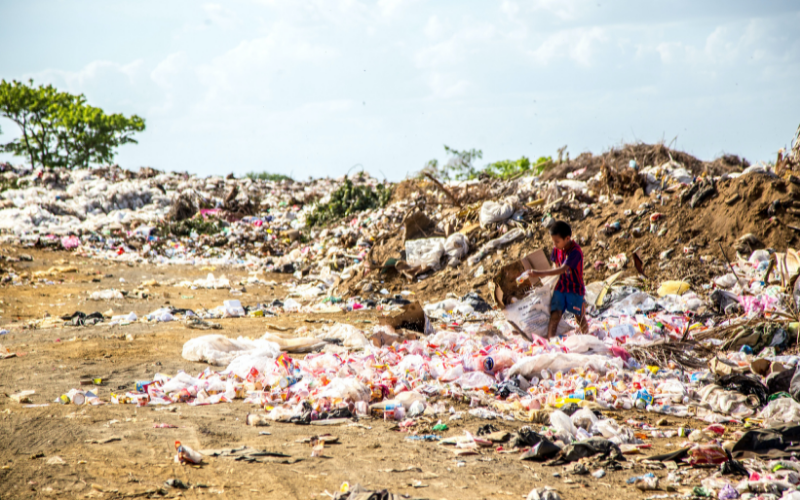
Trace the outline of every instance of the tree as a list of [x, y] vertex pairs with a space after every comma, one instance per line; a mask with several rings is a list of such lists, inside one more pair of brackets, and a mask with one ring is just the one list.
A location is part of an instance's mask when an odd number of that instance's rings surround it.
[[118, 145], [137, 142], [132, 135], [145, 129], [145, 121], [138, 116], [125, 117], [121, 114], [105, 114], [102, 109], [88, 105], [83, 94], [75, 95], [59, 91], [51, 85], [34, 87], [32, 79], [27, 84], [16, 81], [7, 82], [3, 79], [0, 83], [0, 115], [9, 119], [18, 125], [23, 133], [21, 138], [0, 146], [0, 150], [28, 158], [32, 167], [41, 166], [48, 168], [60, 167], [75, 168], [88, 167], [90, 163], [111, 163]]
[[447, 178], [451, 178], [451, 172], [455, 173], [454, 178], [460, 180], [473, 178], [477, 175], [477, 171], [473, 164], [475, 159], [481, 159], [483, 154], [481, 150], [474, 149], [461, 151], [456, 150], [444, 145], [445, 151], [452, 156], [445, 165], [443, 169]]
[[552, 163], [552, 157], [539, 157], [534, 165], [527, 157], [523, 156], [518, 160], [503, 160], [489, 164], [485, 168], [482, 172], [491, 177], [506, 179], [514, 178], [531, 171], [535, 175], [540, 175], [547, 166]]
[[420, 173], [422, 175], [428, 173], [436, 177], [441, 177], [445, 179], [458, 179], [460, 180], [474, 178], [478, 173], [473, 164], [474, 160], [482, 158], [482, 151], [474, 149], [461, 151], [456, 150], [444, 145], [444, 149], [451, 157], [444, 166], [440, 168], [438, 160], [435, 159], [429, 160]]

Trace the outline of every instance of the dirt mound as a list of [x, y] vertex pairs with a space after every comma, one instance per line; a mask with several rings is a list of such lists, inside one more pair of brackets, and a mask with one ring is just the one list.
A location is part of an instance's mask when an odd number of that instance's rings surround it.
[[[635, 194], [624, 197], [622, 203], [593, 204], [590, 216], [583, 218], [582, 212], [567, 207], [550, 213], [553, 217], [567, 220], [572, 224], [575, 238], [584, 247], [586, 283], [604, 279], [617, 271], [608, 266], [614, 256], [624, 253], [629, 261], [626, 267], [626, 275], [636, 275], [632, 254], [636, 250], [643, 260], [645, 272], [650, 281], [644, 285], [655, 290], [662, 280], [681, 279], [692, 281], [697, 291], [713, 277], [728, 272], [720, 245], [732, 260], [737, 258], [737, 248], [746, 259], [753, 249], [770, 248], [780, 251], [800, 245], [800, 233], [789, 226], [800, 226], [796, 212], [800, 212], [800, 186], [767, 174], [752, 173], [733, 179], [717, 180], [714, 192], [691, 208], [690, 203], [681, 196], [685, 188], [647, 196], [640, 188]], [[392, 293], [408, 290], [425, 296], [430, 302], [451, 293], [461, 296], [471, 291], [478, 291], [485, 299], [489, 295], [488, 282], [502, 266], [521, 258], [537, 248], [544, 248], [548, 256], [552, 245], [548, 232], [540, 222], [544, 214], [534, 208], [526, 212], [523, 222], [527, 229], [526, 237], [488, 255], [475, 266], [470, 266], [465, 259], [456, 267], [446, 267], [422, 280], [410, 282], [392, 267], [381, 267], [390, 258], [403, 259], [403, 239], [400, 233], [376, 243], [371, 252], [372, 265], [366, 275], [355, 276], [342, 284], [352, 295], [362, 295], [362, 285], [372, 283], [375, 291], [385, 288]], [[471, 256], [485, 242], [500, 235], [499, 231], [476, 229], [469, 234]], [[753, 234], [757, 243], [743, 246], [739, 239], [747, 234]], [[459, 221], [461, 230], [475, 222], [468, 216]], [[606, 227], [619, 221], [619, 230], [609, 233]], [[656, 219], [651, 228], [651, 215]]]
[[[643, 192], [625, 199], [621, 205], [607, 204], [588, 219], [574, 223], [578, 236], [586, 246], [588, 280], [602, 279], [612, 273], [604, 266], [593, 267], [595, 262], [608, 262], [614, 255], [625, 253], [630, 260], [632, 251], [638, 250], [643, 259], [647, 275], [658, 280], [696, 278], [703, 282], [722, 272], [725, 264], [720, 245], [731, 259], [736, 259], [736, 249], [742, 250], [746, 259], [755, 248], [772, 248], [778, 251], [797, 246], [800, 241], [798, 232], [788, 226], [797, 225], [796, 204], [800, 206], [800, 187], [769, 175], [754, 173], [734, 179], [719, 180], [716, 184], [716, 192], [693, 209], [686, 203], [681, 203], [680, 192], [662, 194], [660, 199], [644, 196]], [[752, 233], [759, 242], [749, 247], [739, 244], [740, 237]], [[613, 234], [607, 234], [605, 227], [617, 221], [621, 222], [621, 230]], [[654, 226], [654, 232], [650, 232], [650, 216], [656, 213], [663, 214], [663, 218]], [[653, 209], [639, 216], [635, 215], [645, 203], [654, 203]], [[671, 250], [672, 254], [662, 259], [659, 255]], [[775, 213], [771, 214], [770, 207], [777, 201]], [[667, 231], [659, 237], [659, 231]]]
[[670, 149], [661, 143], [652, 145], [641, 143], [636, 144], [627, 144], [599, 155], [594, 155], [589, 152], [582, 153], [578, 157], [562, 163], [546, 171], [540, 176], [541, 180], [565, 179], [568, 173], [582, 171], [573, 178], [580, 180], [587, 180], [599, 172], [604, 163], [617, 171], [629, 165], [630, 160], [634, 160], [640, 168], [651, 166], [657, 166], [673, 160], [681, 164], [696, 176], [706, 172], [712, 175], [718, 175], [731, 172], [740, 172], [750, 164], [736, 155], [725, 155], [710, 162], [705, 162], [685, 152]]

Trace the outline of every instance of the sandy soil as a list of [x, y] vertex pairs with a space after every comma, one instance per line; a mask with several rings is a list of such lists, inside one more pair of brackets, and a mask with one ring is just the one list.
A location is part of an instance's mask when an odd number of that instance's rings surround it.
[[[150, 298], [105, 302], [87, 301], [89, 292], [112, 287], [132, 290], [145, 279], [202, 278], [208, 271], [185, 267], [128, 266], [79, 258], [67, 253], [5, 248], [5, 255], [31, 254], [34, 261], [13, 263], [16, 270], [38, 271], [57, 265], [75, 265], [79, 270], [53, 285], [0, 287], [0, 327], [10, 329], [0, 342], [20, 356], [0, 361], [0, 499], [50, 498], [149, 498], [210, 496], [224, 498], [329, 498], [324, 492], [336, 493], [344, 482], [425, 498], [523, 498], [534, 487], [549, 485], [558, 489], [564, 499], [601, 498], [641, 498], [649, 496], [624, 483], [627, 478], [650, 470], [632, 455], [622, 470], [608, 471], [604, 479], [569, 474], [569, 467], [546, 467], [539, 463], [520, 461], [517, 453], [505, 454], [488, 447], [475, 456], [456, 457], [452, 449], [434, 443], [405, 441], [406, 435], [384, 420], [363, 419], [356, 425], [322, 427], [275, 423], [267, 427], [245, 426], [246, 414], [263, 410], [241, 402], [197, 407], [176, 404], [164, 409], [130, 405], [77, 406], [52, 403], [86, 377], [102, 377], [99, 395], [107, 401], [111, 392], [132, 389], [136, 380], [148, 380], [158, 371], [174, 375], [180, 369], [196, 374], [208, 366], [180, 358], [184, 341], [205, 333], [175, 323], [110, 327], [104, 325], [76, 328], [22, 329], [18, 327], [33, 319], [72, 313], [77, 310], [148, 313], [168, 303], [178, 307], [215, 307], [231, 296], [228, 290], [194, 290], [172, 287], [152, 287]], [[269, 324], [292, 328], [320, 320], [348, 321], [362, 327], [378, 318], [374, 312], [344, 314], [220, 320], [227, 336], [261, 336]], [[288, 456], [264, 458], [262, 463], [239, 462], [229, 458], [207, 458], [205, 466], [181, 466], [173, 462], [175, 439], [198, 450], [247, 446], [281, 453]], [[238, 297], [245, 305], [284, 297], [282, 287], [257, 286]], [[323, 457], [311, 458], [311, 446], [297, 441], [326, 432], [338, 437], [340, 442], [326, 447]], [[464, 420], [450, 422], [444, 436], [460, 435], [488, 423], [465, 414]], [[36, 391], [32, 403], [46, 406], [27, 408], [6, 396], [28, 388]], [[654, 423], [661, 417], [633, 411], [610, 414], [621, 422], [632, 419]], [[676, 450], [680, 440], [652, 439], [651, 454]], [[706, 427], [705, 423], [672, 418], [664, 429]], [[164, 482], [175, 477], [191, 487], [187, 491], [164, 486]], [[493, 421], [499, 429], [511, 431], [525, 425], [520, 422]], [[245, 271], [215, 270], [233, 279], [246, 277]], [[179, 428], [153, 428], [157, 423], [170, 423]], [[711, 472], [689, 469], [686, 476]], [[657, 468], [655, 475], [665, 477], [669, 471]], [[50, 464], [56, 457], [64, 464]], [[264, 279], [283, 279], [278, 274]]]

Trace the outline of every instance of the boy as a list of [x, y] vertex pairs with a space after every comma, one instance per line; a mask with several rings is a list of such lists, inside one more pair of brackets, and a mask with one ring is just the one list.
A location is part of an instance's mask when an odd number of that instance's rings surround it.
[[555, 267], [547, 271], [530, 271], [529, 276], [560, 276], [553, 293], [551, 304], [551, 314], [548, 327], [547, 339], [556, 336], [558, 325], [565, 310], [572, 312], [579, 324], [581, 333], [588, 334], [588, 325], [585, 315], [584, 301], [585, 289], [583, 278], [583, 254], [579, 245], [571, 239], [572, 231], [570, 225], [563, 221], [557, 221], [549, 228], [554, 247], [550, 257]]

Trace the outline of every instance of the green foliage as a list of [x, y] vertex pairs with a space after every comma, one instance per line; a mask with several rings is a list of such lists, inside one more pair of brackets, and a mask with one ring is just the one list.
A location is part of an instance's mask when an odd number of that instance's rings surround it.
[[426, 165], [420, 173], [420, 177], [427, 173], [435, 177], [447, 180], [456, 179], [460, 180], [473, 178], [478, 172], [472, 163], [476, 160], [482, 158], [483, 152], [475, 149], [459, 151], [448, 146], [444, 145], [445, 152], [449, 154], [450, 158], [446, 164], [440, 168], [438, 160], [434, 159], [428, 161]]
[[266, 172], [248, 172], [245, 177], [255, 180], [275, 181], [276, 182], [285, 181], [283, 180], [293, 181], [292, 178], [283, 174], [278, 174]]
[[158, 226], [158, 232], [160, 236], [165, 237], [172, 235], [178, 237], [189, 237], [193, 231], [198, 234], [211, 235], [218, 234], [224, 230], [225, 224], [221, 221], [212, 217], [207, 219], [200, 215], [180, 221], [163, 223]]
[[461, 151], [456, 150], [444, 145], [444, 149], [451, 157], [445, 165], [443, 169], [444, 173], [444, 177], [448, 179], [453, 178], [461, 180], [473, 178], [477, 173], [476, 169], [472, 163], [477, 159], [481, 159], [483, 154], [481, 150], [474, 149]]
[[115, 154], [115, 148], [125, 144], [138, 142], [131, 136], [146, 129], [144, 120], [136, 115], [129, 117], [119, 114], [105, 114], [102, 109], [87, 105], [85, 96], [60, 92], [51, 85], [34, 87], [31, 79], [28, 84], [15, 81], [7, 82], [3, 79], [0, 83], [0, 115], [16, 123], [22, 131], [22, 138], [0, 146], [0, 151], [26, 157], [33, 166], [79, 168], [88, 167], [90, 163], [111, 163]]
[[489, 164], [481, 169], [474, 165], [475, 159], [482, 159], [482, 151], [474, 149], [459, 151], [445, 145], [444, 149], [450, 156], [450, 160], [441, 168], [437, 159], [430, 160], [420, 173], [420, 177], [430, 174], [441, 179], [448, 180], [454, 179], [461, 180], [475, 179], [481, 176], [487, 176], [492, 178], [509, 179], [530, 172], [539, 176], [545, 169], [552, 165], [552, 158], [548, 156], [539, 157], [534, 164], [525, 155], [518, 160], [504, 160]]
[[9, 189], [14, 190], [19, 188], [18, 181], [16, 178], [10, 180], [0, 176], [0, 193]]
[[552, 157], [539, 157], [533, 165], [527, 157], [523, 156], [518, 160], [504, 160], [489, 164], [485, 168], [482, 172], [494, 178], [508, 179], [531, 172], [538, 176], [544, 171], [547, 166], [552, 164]]
[[354, 186], [350, 179], [345, 179], [344, 184], [331, 194], [331, 198], [328, 203], [315, 205], [311, 212], [307, 215], [306, 220], [309, 226], [319, 226], [350, 215], [360, 211], [384, 207], [388, 202], [391, 196], [391, 189], [382, 184], [378, 184], [375, 189], [367, 185]]

